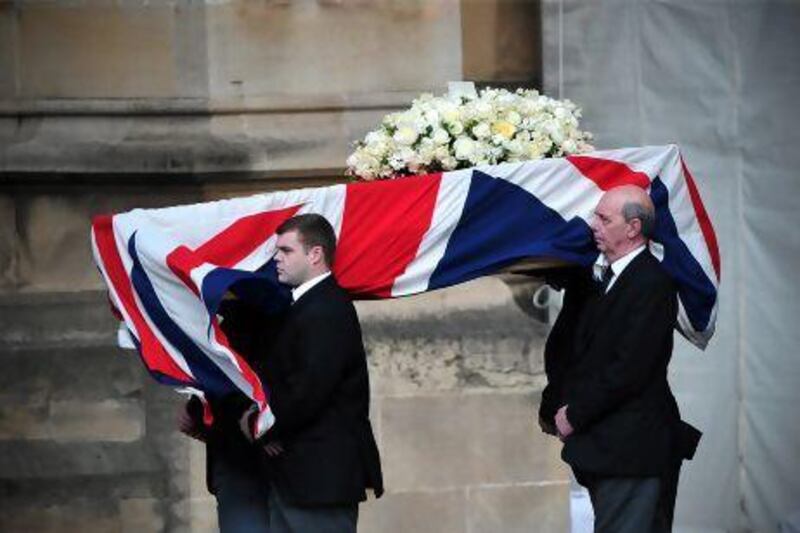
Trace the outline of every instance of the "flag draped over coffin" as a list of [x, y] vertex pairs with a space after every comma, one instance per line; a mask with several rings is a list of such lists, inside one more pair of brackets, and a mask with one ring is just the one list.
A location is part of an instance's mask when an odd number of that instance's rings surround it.
[[254, 291], [264, 288], [267, 302], [283, 298], [267, 274], [273, 258], [277, 225], [297, 213], [320, 213], [330, 221], [339, 237], [334, 272], [340, 284], [358, 298], [391, 298], [449, 286], [495, 272], [523, 258], [549, 258], [588, 266], [598, 257], [588, 225], [602, 192], [625, 183], [647, 188], [656, 208], [656, 225], [652, 248], [679, 288], [678, 328], [692, 343], [704, 348], [714, 331], [720, 273], [720, 259], [715, 234], [695, 184], [676, 146], [671, 145], [592, 152], [586, 155], [481, 167], [388, 181], [355, 183], [256, 195], [250, 197], [158, 209], [138, 209], [125, 213], [96, 217], [91, 228], [95, 260], [108, 287], [111, 302], [149, 371], [161, 382], [220, 396], [237, 390], [251, 398], [260, 410], [255, 434], [262, 434], [274, 422], [266, 393], [258, 377], [230, 345], [219, 327], [216, 311], [222, 297], [233, 284], [247, 283]]

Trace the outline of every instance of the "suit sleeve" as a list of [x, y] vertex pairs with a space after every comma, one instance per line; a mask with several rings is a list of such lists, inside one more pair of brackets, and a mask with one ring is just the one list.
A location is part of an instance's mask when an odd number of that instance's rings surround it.
[[590, 380], [586, 381], [575, 396], [565, 399], [568, 406], [567, 417], [576, 431], [596, 421], [627, 399], [640, 393], [651, 380], [655, 371], [665, 371], [670, 353], [660, 347], [670, 345], [677, 311], [677, 295], [669, 279], [652, 283], [639, 285], [635, 288], [627, 316], [627, 323], [619, 325], [620, 334], [610, 355], [608, 364]]
[[303, 318], [302, 326], [296, 333], [295, 343], [297, 347], [293, 369], [287, 376], [281, 388], [273, 391], [271, 406], [276, 418], [276, 424], [265, 436], [266, 440], [278, 438], [283, 435], [295, 433], [314, 422], [321, 412], [333, 402], [336, 390], [346, 372], [354, 351], [352, 347], [357, 339], [360, 343], [360, 335], [350, 312], [356, 313], [342, 305], [310, 314]]
[[582, 309], [588, 296], [590, 274], [586, 271], [573, 271], [558, 284], [565, 289], [563, 305], [547, 339], [544, 352], [544, 364], [548, 383], [543, 391], [538, 415], [544, 420], [554, 425], [555, 412], [563, 405], [562, 394], [563, 377], [569, 364], [578, 320]]

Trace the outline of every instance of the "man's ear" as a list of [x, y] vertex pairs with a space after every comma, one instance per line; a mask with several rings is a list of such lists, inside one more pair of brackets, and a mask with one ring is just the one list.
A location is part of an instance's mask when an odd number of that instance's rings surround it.
[[317, 245], [311, 247], [308, 253], [311, 264], [315, 266], [325, 261], [324, 260], [323, 250], [321, 246]]
[[627, 232], [627, 238], [632, 239], [640, 235], [642, 231], [642, 225], [641, 220], [637, 218], [633, 218], [629, 223], [629, 228]]

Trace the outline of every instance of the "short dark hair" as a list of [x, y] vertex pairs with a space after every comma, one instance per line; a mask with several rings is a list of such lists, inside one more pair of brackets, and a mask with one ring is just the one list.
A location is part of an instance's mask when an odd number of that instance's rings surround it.
[[322, 248], [326, 265], [330, 268], [333, 264], [336, 248], [336, 236], [332, 226], [328, 220], [322, 215], [310, 213], [312, 214], [305, 214], [297, 215], [286, 220], [277, 228], [276, 232], [277, 236], [295, 230], [298, 234], [305, 251], [308, 251], [311, 247], [318, 246]]
[[629, 222], [634, 219], [639, 219], [641, 224], [641, 233], [644, 238], [650, 240], [652, 237], [655, 225], [655, 212], [646, 206], [638, 203], [629, 201], [624, 204], [622, 210], [622, 214], [626, 222]]

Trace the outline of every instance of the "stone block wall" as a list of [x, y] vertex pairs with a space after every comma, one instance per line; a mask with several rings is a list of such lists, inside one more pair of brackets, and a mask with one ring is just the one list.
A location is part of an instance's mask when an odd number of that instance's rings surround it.
[[[489, 0], [396, 0], [46, 1], [0, 2], [0, 414], [0, 532], [216, 531], [215, 501], [206, 491], [204, 447], [174, 431], [181, 397], [150, 379], [136, 354], [115, 347], [116, 326], [91, 259], [88, 224], [94, 214], [196, 202], [266, 191], [339, 182], [351, 142], [423, 91], [444, 92], [447, 83], [471, 73], [494, 73], [501, 82], [530, 76], [539, 50], [508, 53], [530, 43], [524, 20], [540, 23], [532, 2]], [[559, 443], [540, 434], [534, 418], [543, 381], [541, 353], [547, 327], [527, 303], [537, 284], [524, 278], [495, 277], [417, 297], [358, 304], [368, 351], [373, 396], [372, 415], [384, 461], [387, 494], [362, 506], [362, 532], [434, 532], [563, 531], [567, 523], [567, 474], [558, 457]], [[513, 21], [514, 31], [499, 31], [500, 21]]]
[[0, 530], [12, 532], [47, 531], [78, 531], [87, 532], [180, 530], [181, 520], [170, 507], [185, 498], [189, 466], [186, 442], [174, 432], [175, 393], [155, 384], [144, 372], [137, 355], [114, 347], [114, 323], [101, 292], [0, 295], [0, 359], [3, 369], [0, 378]]

